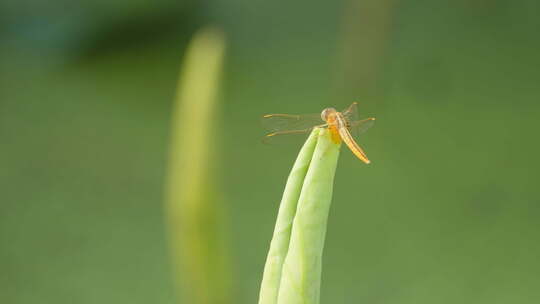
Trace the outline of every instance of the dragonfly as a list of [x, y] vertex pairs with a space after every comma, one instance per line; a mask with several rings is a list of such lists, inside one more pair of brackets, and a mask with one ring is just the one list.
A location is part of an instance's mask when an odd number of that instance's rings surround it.
[[375, 118], [371, 117], [360, 121], [357, 117], [358, 113], [358, 102], [353, 102], [349, 107], [340, 112], [331, 107], [325, 109], [319, 114], [294, 115], [288, 114], [267, 114], [262, 117], [263, 125], [268, 129], [270, 133], [266, 134], [264, 141], [268, 141], [273, 138], [277, 137], [281, 138], [285, 135], [302, 134], [308, 133], [314, 128], [327, 128], [330, 132], [333, 141], [337, 143], [343, 141], [357, 158], [367, 164], [371, 163], [363, 149], [359, 146], [354, 138], [368, 129], [374, 124]]

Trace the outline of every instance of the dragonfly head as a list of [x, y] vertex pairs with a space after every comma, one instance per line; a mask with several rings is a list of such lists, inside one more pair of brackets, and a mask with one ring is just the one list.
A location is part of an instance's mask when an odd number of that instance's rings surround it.
[[321, 113], [321, 118], [326, 122], [328, 122], [329, 119], [333, 119], [332, 118], [335, 114], [337, 112], [335, 108], [325, 108]]

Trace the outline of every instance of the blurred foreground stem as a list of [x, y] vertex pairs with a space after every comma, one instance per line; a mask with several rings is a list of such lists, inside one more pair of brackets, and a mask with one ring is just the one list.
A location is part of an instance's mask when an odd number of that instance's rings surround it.
[[216, 99], [225, 46], [222, 33], [213, 29], [204, 29], [196, 34], [188, 48], [181, 72], [177, 98], [174, 106], [168, 172], [166, 212], [168, 220], [170, 243], [179, 289], [188, 303], [201, 304], [230, 303], [230, 270], [227, 264], [227, 251], [223, 229], [222, 200], [216, 195], [215, 172], [212, 151], [216, 103]]
[[332, 196], [334, 176], [338, 160], [340, 145], [332, 142], [328, 129], [315, 129], [302, 148], [295, 163], [288, 179], [280, 206], [277, 220], [264, 271], [259, 300], [259, 304], [319, 304], [322, 258], [328, 214]]

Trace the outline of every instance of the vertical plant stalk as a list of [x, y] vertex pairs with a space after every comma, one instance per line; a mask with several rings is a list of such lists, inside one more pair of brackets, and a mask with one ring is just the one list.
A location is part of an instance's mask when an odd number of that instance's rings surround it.
[[213, 133], [219, 77], [221, 73], [225, 43], [222, 33], [214, 29], [203, 29], [195, 35], [187, 50], [178, 86], [178, 91], [173, 112], [166, 199], [166, 213], [168, 218], [169, 238], [178, 289], [189, 296], [189, 303], [201, 304], [230, 303], [230, 282], [226, 248], [223, 234], [223, 207], [217, 196], [212, 151]]
[[334, 177], [339, 155], [340, 145], [333, 142], [328, 129], [315, 129], [300, 152], [287, 183], [281, 206], [264, 273], [260, 296], [259, 304], [314, 304], [319, 303], [323, 247], [326, 233], [327, 221], [332, 196]]
[[288, 250], [293, 222], [302, 188], [303, 183], [309, 167], [317, 141], [319, 129], [315, 129], [311, 134], [303, 146], [295, 162], [288, 178], [280, 205], [273, 235], [265, 266], [264, 271], [259, 298], [259, 304], [276, 304], [278, 296], [281, 279], [282, 269]]

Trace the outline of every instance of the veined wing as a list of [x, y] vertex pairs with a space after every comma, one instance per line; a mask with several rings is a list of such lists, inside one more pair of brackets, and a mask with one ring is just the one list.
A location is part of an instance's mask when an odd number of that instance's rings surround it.
[[310, 129], [316, 126], [326, 124], [322, 120], [320, 114], [293, 115], [287, 114], [267, 114], [262, 117], [262, 124], [269, 132], [273, 132], [288, 131]]
[[357, 121], [358, 119], [358, 102], [353, 102], [349, 107], [342, 111], [343, 116], [349, 121]]
[[320, 114], [293, 115], [289, 114], [267, 114], [262, 117], [262, 124], [268, 132], [263, 140], [265, 142], [273, 141], [274, 138], [282, 138], [291, 137], [287, 135], [296, 135], [308, 133], [316, 126], [324, 126], [325, 122], [321, 119]]
[[349, 107], [342, 112], [343, 115], [348, 123], [348, 127], [352, 136], [356, 138], [361, 134], [365, 132], [375, 124], [375, 118], [369, 118], [361, 120], [358, 119], [358, 102], [353, 102]]
[[354, 132], [358, 135], [364, 133], [375, 124], [375, 118], [371, 117], [366, 119], [349, 122], [349, 129]]

